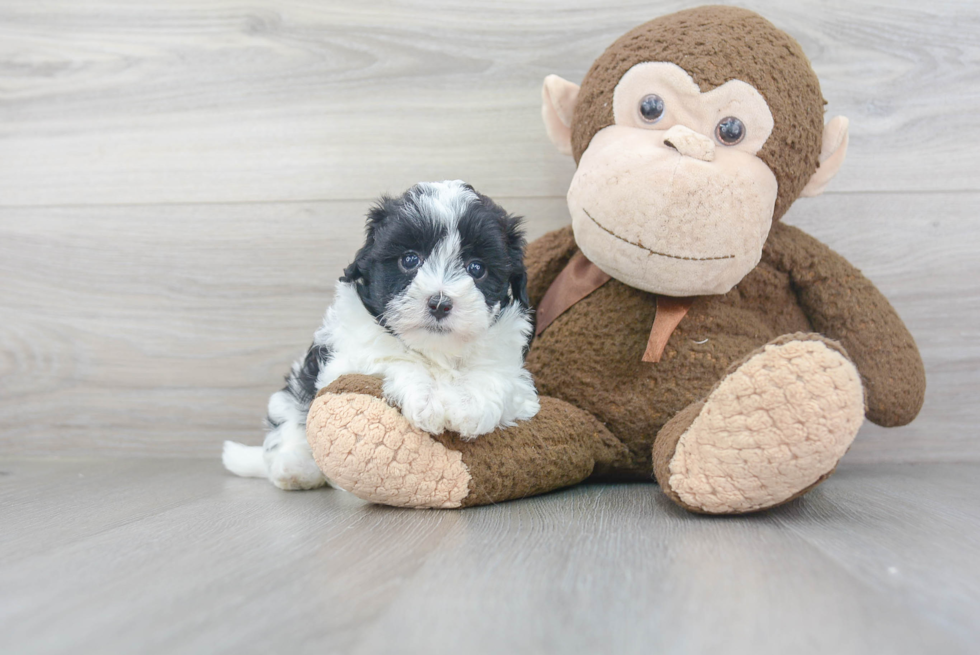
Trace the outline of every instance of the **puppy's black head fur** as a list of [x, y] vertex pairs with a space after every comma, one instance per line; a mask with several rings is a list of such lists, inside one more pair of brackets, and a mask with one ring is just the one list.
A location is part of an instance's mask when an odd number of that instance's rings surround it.
[[525, 241], [521, 218], [510, 214], [486, 196], [478, 193], [469, 185], [459, 185], [458, 211], [448, 220], [444, 212], [434, 216], [425, 196], [434, 193], [429, 185], [417, 185], [398, 198], [383, 196], [368, 212], [365, 244], [356, 254], [354, 260], [345, 270], [341, 281], [354, 283], [364, 305], [381, 323], [388, 303], [406, 290], [418, 271], [404, 272], [398, 262], [407, 251], [416, 252], [424, 261], [435, 255], [437, 246], [453, 229], [459, 236], [458, 263], [464, 268], [473, 260], [480, 260], [486, 268], [486, 275], [481, 279], [475, 279], [474, 284], [483, 295], [488, 308], [517, 302], [528, 309], [527, 278], [523, 260]]
[[469, 205], [460, 218], [458, 225], [462, 246], [461, 253], [464, 261], [478, 259], [487, 266], [487, 276], [475, 283], [483, 294], [489, 307], [498, 303], [503, 307], [513, 301], [519, 302], [525, 308], [529, 307], [526, 270], [523, 261], [524, 248], [526, 244], [521, 217], [511, 215], [489, 198], [477, 192], [477, 200]]
[[427, 252], [434, 248], [440, 237], [438, 227], [430, 221], [424, 220], [415, 212], [409, 211], [406, 206], [407, 194], [397, 198], [382, 196], [369, 211], [367, 216], [365, 244], [358, 250], [353, 261], [344, 271], [341, 281], [355, 283], [357, 291], [364, 305], [373, 316], [380, 319], [389, 301], [404, 290], [410, 283], [414, 275], [405, 273], [398, 267], [398, 260], [406, 251]]

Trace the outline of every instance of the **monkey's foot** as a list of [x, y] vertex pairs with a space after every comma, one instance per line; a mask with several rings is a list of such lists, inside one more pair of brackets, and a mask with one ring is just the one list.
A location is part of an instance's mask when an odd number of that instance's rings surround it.
[[580, 482], [592, 474], [596, 467], [608, 465], [627, 454], [626, 448], [590, 415], [557, 399], [541, 398], [541, 410], [536, 417], [510, 428], [496, 430], [473, 441], [462, 441], [456, 433], [430, 434], [414, 427], [382, 397], [380, 379], [359, 375], [346, 375], [324, 388], [313, 402], [307, 420], [307, 435], [316, 463], [333, 484], [365, 500], [393, 506], [423, 508], [454, 508], [491, 503], [538, 494]]
[[716, 514], [736, 514], [766, 509], [795, 499], [829, 477], [855, 437], [864, 419], [863, 389], [858, 371], [839, 345], [818, 335], [797, 334], [781, 337], [747, 357], [730, 372], [703, 401], [691, 405], [668, 422], [658, 435], [653, 449], [655, 477], [669, 497], [687, 510]]

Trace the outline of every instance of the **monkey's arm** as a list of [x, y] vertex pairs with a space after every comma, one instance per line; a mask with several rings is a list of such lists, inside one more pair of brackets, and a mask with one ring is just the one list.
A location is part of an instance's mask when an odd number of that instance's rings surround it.
[[571, 226], [568, 226], [548, 233], [529, 244], [526, 249], [524, 258], [528, 279], [527, 289], [532, 306], [537, 306], [552, 283], [578, 249], [575, 243]]
[[790, 273], [799, 302], [817, 331], [842, 343], [859, 370], [866, 391], [868, 420], [886, 427], [905, 425], [915, 418], [923, 403], [926, 382], [923, 364], [915, 342], [897, 313], [881, 292], [848, 261], [825, 245], [797, 228], [779, 223], [773, 226], [764, 254], [779, 268]]

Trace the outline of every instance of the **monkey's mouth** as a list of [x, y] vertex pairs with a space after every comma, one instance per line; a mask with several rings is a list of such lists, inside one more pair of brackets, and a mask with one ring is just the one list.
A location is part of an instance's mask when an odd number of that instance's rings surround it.
[[615, 238], [628, 244], [641, 249], [653, 255], [674, 259], [692, 261], [712, 261], [719, 260], [734, 259], [736, 255], [731, 255], [708, 257], [697, 257], [683, 256], [666, 253], [653, 250], [641, 244], [620, 236], [601, 224], [582, 206], [582, 210], [589, 219], [598, 227]]

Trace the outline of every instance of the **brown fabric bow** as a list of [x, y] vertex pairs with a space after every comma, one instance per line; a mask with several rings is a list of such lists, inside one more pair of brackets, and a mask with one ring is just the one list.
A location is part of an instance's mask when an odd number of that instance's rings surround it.
[[[537, 320], [535, 334], [539, 335], [560, 315], [609, 281], [612, 277], [605, 273], [578, 251], [573, 256], [551, 285], [536, 310]], [[665, 347], [671, 335], [692, 305], [694, 298], [677, 298], [658, 295], [656, 314], [642, 361], [652, 363], [659, 362]]]

